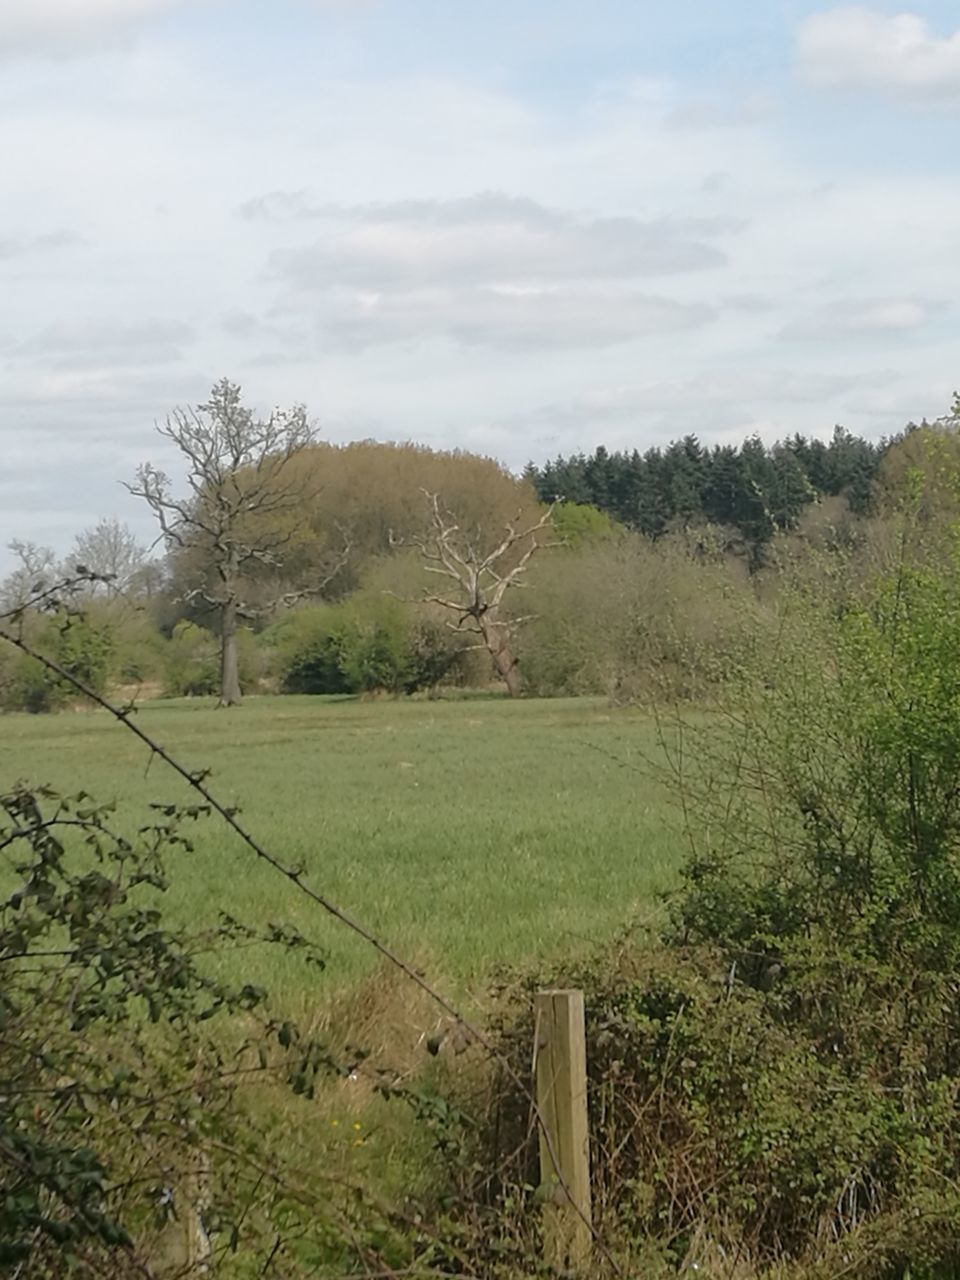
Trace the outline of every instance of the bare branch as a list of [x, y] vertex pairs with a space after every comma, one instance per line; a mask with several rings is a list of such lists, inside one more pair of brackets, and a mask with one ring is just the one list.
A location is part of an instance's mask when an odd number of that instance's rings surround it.
[[[542, 544], [537, 534], [552, 526], [553, 504], [536, 521], [518, 529], [522, 510], [514, 521], [506, 523], [504, 536], [491, 550], [482, 555], [473, 537], [464, 533], [456, 517], [442, 506], [438, 494], [423, 490], [428, 504], [428, 533], [408, 540], [420, 552], [425, 572], [446, 578], [457, 584], [458, 591], [449, 595], [425, 594], [424, 600], [457, 614], [457, 620], [447, 624], [452, 630], [478, 632], [512, 695], [519, 693], [520, 684], [516, 661], [509, 648], [508, 634], [532, 615], [519, 619], [503, 619], [499, 615], [507, 590], [528, 585], [521, 580], [532, 557]], [[512, 565], [508, 559], [517, 547], [520, 553]], [[403, 543], [391, 534], [391, 546]]]
[[481, 1028], [467, 1019], [454, 1003], [417, 968], [370, 927], [348, 913], [327, 894], [311, 885], [300, 868], [289, 864], [255, 837], [240, 821], [235, 808], [226, 806], [206, 784], [207, 771], [190, 771], [132, 718], [133, 707], [119, 707], [92, 689], [61, 665], [16, 636], [0, 628], [0, 639], [38, 662], [103, 709], [147, 747], [151, 757], [157, 756], [210, 806], [236, 835], [250, 853], [288, 881], [294, 889], [366, 943], [388, 963], [399, 971], [450, 1017], [456, 1028], [469, 1040], [479, 1045], [495, 1060], [529, 1104], [533, 1121], [542, 1135], [558, 1185], [584, 1223], [615, 1276], [623, 1276], [621, 1268], [571, 1194], [550, 1130], [528, 1082], [523, 1079], [508, 1057]]

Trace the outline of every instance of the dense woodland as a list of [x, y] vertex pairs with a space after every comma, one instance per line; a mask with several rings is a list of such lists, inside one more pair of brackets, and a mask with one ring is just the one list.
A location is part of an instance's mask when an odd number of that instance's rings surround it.
[[[152, 503], [163, 556], [151, 555], [118, 519], [107, 519], [78, 534], [72, 554], [61, 562], [49, 549], [14, 541], [19, 567], [0, 585], [0, 604], [7, 613], [58, 579], [73, 581], [74, 610], [28, 609], [18, 621], [55, 650], [60, 661], [98, 691], [121, 687], [147, 695], [213, 695], [230, 684], [232, 702], [243, 692], [402, 693], [504, 684], [516, 695], [602, 693], [623, 701], [653, 695], [699, 697], [722, 678], [759, 611], [767, 610], [788, 579], [830, 573], [830, 560], [867, 558], [885, 545], [912, 473], [927, 475], [927, 504], [943, 502], [942, 454], [957, 447], [957, 413], [875, 442], [836, 427], [828, 441], [795, 436], [769, 447], [756, 438], [707, 448], [691, 435], [664, 448], [572, 455], [512, 475], [492, 458], [369, 441], [337, 447], [315, 439], [301, 407], [260, 421], [243, 404], [239, 388], [222, 381], [206, 405], [174, 412], [164, 429], [195, 468], [187, 501], [148, 463], [129, 486], [132, 497]], [[49, 710], [74, 697], [22, 654], [0, 658], [0, 704], [9, 709]]]
[[543, 502], [561, 495], [565, 500], [595, 506], [627, 527], [655, 540], [674, 528], [709, 525], [725, 529], [746, 548], [752, 568], [762, 564], [764, 551], [778, 533], [796, 529], [807, 507], [827, 497], [843, 496], [852, 514], [863, 515], [870, 509], [874, 481], [890, 442], [862, 440], [837, 426], [829, 442], [797, 436], [768, 448], [755, 436], [739, 445], [704, 447], [694, 435], [661, 448], [610, 453], [601, 445], [590, 458], [582, 454], [558, 459], [539, 468], [532, 463], [525, 472]]

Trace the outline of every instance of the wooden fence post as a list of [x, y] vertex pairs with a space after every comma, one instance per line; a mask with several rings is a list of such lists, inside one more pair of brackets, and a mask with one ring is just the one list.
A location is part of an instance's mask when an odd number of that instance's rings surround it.
[[536, 1042], [535, 1049], [537, 1102], [545, 1131], [540, 1132], [541, 1197], [544, 1201], [544, 1245], [546, 1262], [559, 1271], [577, 1270], [587, 1264], [592, 1246], [584, 1000], [582, 991], [553, 989], [536, 994]]

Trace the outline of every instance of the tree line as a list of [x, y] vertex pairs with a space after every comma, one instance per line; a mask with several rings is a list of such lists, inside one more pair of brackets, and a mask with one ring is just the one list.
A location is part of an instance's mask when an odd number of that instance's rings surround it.
[[862, 515], [868, 511], [876, 475], [892, 441], [862, 439], [837, 425], [829, 442], [797, 434], [768, 448], [755, 436], [738, 446], [727, 444], [707, 448], [692, 434], [661, 448], [611, 452], [601, 445], [590, 456], [580, 453], [558, 458], [541, 466], [530, 462], [524, 472], [542, 501], [564, 500], [595, 507], [653, 540], [679, 526], [712, 525], [725, 528], [740, 540], [754, 568], [778, 532], [795, 530], [806, 508], [827, 496], [844, 495], [852, 512]]
[[[598, 693], [630, 698], [655, 688], [694, 697], [721, 676], [750, 616], [768, 605], [785, 564], [813, 566], [812, 550], [848, 551], [883, 536], [884, 522], [912, 472], [925, 472], [927, 505], [948, 506], [960, 465], [957, 408], [936, 423], [908, 427], [896, 437], [870, 442], [837, 426], [828, 441], [795, 436], [768, 447], [756, 438], [707, 448], [692, 434], [661, 448], [572, 454], [514, 475], [495, 460], [466, 453], [365, 441], [338, 447], [319, 440], [302, 405], [259, 416], [243, 402], [240, 386], [223, 379], [200, 405], [173, 410], [157, 430], [180, 457], [180, 483], [147, 461], [126, 488], [155, 516], [162, 555], [154, 558], [120, 521], [108, 518], [79, 534], [66, 561], [28, 542], [12, 542], [19, 566], [0, 586], [0, 605], [10, 612], [57, 578], [76, 578], [73, 609], [56, 615], [35, 606], [18, 619], [92, 685], [150, 686], [167, 694], [217, 694], [224, 705], [237, 703], [244, 688], [317, 693], [413, 690], [501, 682], [512, 695]], [[50, 710], [69, 694], [26, 660], [0, 659], [0, 707]]]

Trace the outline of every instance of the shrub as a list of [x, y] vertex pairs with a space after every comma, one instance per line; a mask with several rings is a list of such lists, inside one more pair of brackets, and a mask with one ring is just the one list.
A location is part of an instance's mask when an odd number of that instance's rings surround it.
[[[47, 651], [62, 667], [95, 692], [103, 693], [107, 686], [113, 660], [114, 642], [113, 630], [108, 621], [75, 611], [62, 610], [55, 615], [44, 617], [31, 616], [25, 619], [27, 638]], [[78, 699], [77, 693], [69, 683], [59, 678], [30, 656], [11, 652], [5, 658], [0, 674], [0, 705], [4, 710], [40, 713], [55, 711]]]
[[[694, 789], [711, 831], [700, 858], [690, 867], [681, 923], [688, 935], [759, 949], [766, 931], [782, 940], [822, 932], [825, 939], [849, 939], [880, 963], [907, 958], [926, 972], [951, 970], [960, 954], [960, 871], [953, 854], [960, 841], [960, 612], [960, 573], [955, 567], [945, 572], [902, 565], [893, 577], [883, 578], [864, 601], [831, 602], [828, 611], [809, 601], [793, 600], [776, 644], [757, 652], [753, 686], [740, 689], [740, 711], [701, 739], [703, 757], [736, 763], [736, 789], [723, 797], [723, 818], [715, 806], [722, 792]], [[735, 913], [721, 903], [720, 890], [737, 900]]]
[[[6, 852], [7, 895], [0, 905], [0, 1017], [4, 1049], [0, 1062], [0, 1273], [48, 1280], [130, 1280], [147, 1275], [223, 1274], [233, 1276], [347, 1274], [372, 1264], [379, 1273], [409, 1270], [417, 1239], [348, 1182], [310, 1167], [276, 1122], [277, 1087], [303, 1097], [303, 1122], [318, 1081], [348, 1073], [323, 1041], [269, 1010], [265, 991], [249, 982], [219, 980], [209, 971], [208, 954], [271, 944], [310, 964], [322, 966], [323, 956], [293, 928], [275, 922], [252, 930], [223, 913], [180, 930], [167, 921], [162, 899], [179, 853], [191, 855], [190, 827], [207, 812], [205, 806], [154, 805], [156, 822], [126, 836], [112, 807], [99, 806], [85, 793], [66, 797], [20, 786], [0, 792], [0, 845]], [[252, 1098], [255, 1086], [267, 1092], [258, 1107]], [[195, 1244], [187, 1258], [183, 1242], [188, 1233]]]
[[[796, 1188], [780, 1187], [777, 1202], [794, 1216], [793, 1245], [810, 1248], [823, 1221], [839, 1239], [864, 1222], [877, 1248], [877, 1230], [888, 1233], [893, 1259], [949, 1252], [960, 1139], [953, 1113], [960, 1086], [960, 993], [954, 981], [960, 952], [960, 663], [960, 571], [956, 558], [944, 569], [914, 567], [906, 556], [894, 574], [882, 576], [865, 595], [845, 602], [789, 598], [778, 643], [758, 650], [751, 685], [742, 687], [736, 709], [705, 735], [693, 752], [717, 767], [683, 781], [700, 823], [698, 856], [690, 863], [675, 915], [679, 938], [715, 949], [746, 999], [754, 1000], [767, 1030], [800, 1055], [809, 1105], [821, 1124], [807, 1134], [793, 1121], [770, 1149], [796, 1170]], [[726, 786], [715, 785], [720, 767], [734, 777]], [[832, 1132], [832, 1150], [821, 1145], [824, 1131]]]
[[[875, 1277], [953, 1275], [958, 1264], [955, 1223], [960, 1207], [960, 984], [960, 662], [960, 563], [940, 572], [905, 560], [898, 569], [846, 601], [787, 595], [778, 624], [729, 688], [729, 710], [663, 731], [695, 851], [672, 903], [671, 924], [652, 946], [626, 947], [572, 971], [536, 975], [529, 987], [559, 982], [587, 990], [591, 1121], [595, 1151], [595, 1194], [601, 1226], [628, 1253], [650, 1248], [664, 1267], [706, 1266], [711, 1256], [736, 1257], [761, 1272], [790, 1264], [795, 1275]], [[516, 1148], [521, 1154], [501, 1185], [504, 1196], [537, 1181], [526, 1106], [508, 1090], [481, 1159]], [[503, 1042], [520, 1069], [532, 1033], [526, 997], [507, 1008]]]
[[145, 609], [120, 606], [115, 609], [114, 632], [115, 640], [112, 676], [118, 684], [140, 684], [155, 681], [163, 681], [167, 656], [167, 642], [155, 626]]
[[409, 616], [402, 603], [389, 597], [369, 597], [354, 600], [342, 606], [343, 622], [339, 635], [339, 667], [348, 688], [353, 692], [371, 692], [380, 690], [392, 693], [410, 692], [417, 686]]
[[577, 549], [585, 545], [611, 539], [623, 531], [623, 527], [619, 525], [605, 512], [592, 505], [572, 502], [562, 502], [554, 509], [552, 523], [556, 539], [569, 549]]
[[284, 692], [326, 694], [375, 692], [408, 693], [435, 686], [456, 676], [460, 667], [463, 641], [420, 606], [405, 604], [387, 595], [363, 594], [343, 603], [304, 607], [280, 618], [264, 635], [262, 642], [271, 654], [272, 674]]
[[322, 604], [304, 606], [281, 615], [260, 637], [260, 644], [268, 655], [268, 665], [273, 678], [282, 692], [310, 694], [335, 694], [349, 692], [349, 687], [340, 669], [340, 647], [343, 622], [342, 611], [337, 605]]
[[98, 693], [105, 692], [111, 670], [114, 653], [114, 635], [111, 623], [101, 618], [85, 614], [74, 615], [67, 613], [59, 620], [54, 651], [59, 664], [89, 688]]
[[627, 534], [572, 550], [559, 550], [531, 568], [533, 619], [519, 631], [518, 652], [528, 690], [545, 696], [604, 693], [622, 703], [642, 698], [695, 698], [705, 696], [726, 678], [753, 626], [757, 605], [741, 566], [729, 562], [700, 563], [679, 546], [657, 546], [638, 535]]
[[22, 711], [34, 714], [51, 712], [62, 707], [67, 701], [67, 693], [40, 662], [25, 655], [17, 654], [5, 663], [0, 682], [0, 707], [6, 711]]
[[[220, 642], [216, 634], [189, 620], [181, 620], [175, 626], [170, 640], [160, 653], [164, 669], [164, 693], [169, 696], [214, 696], [220, 691]], [[262, 652], [256, 638], [250, 630], [244, 627], [237, 631], [237, 651], [240, 680], [243, 690], [250, 690], [260, 684], [264, 675], [264, 664]]]
[[452, 631], [443, 618], [433, 615], [427, 607], [417, 607], [410, 626], [409, 641], [411, 654], [409, 692], [425, 689], [434, 690], [445, 684], [461, 684], [467, 681], [469, 670], [465, 637]]
[[171, 696], [202, 696], [215, 694], [219, 687], [219, 660], [216, 636], [192, 621], [182, 620], [176, 624], [167, 647], [166, 660], [165, 692]]

